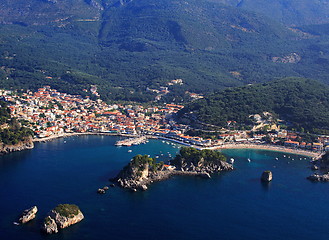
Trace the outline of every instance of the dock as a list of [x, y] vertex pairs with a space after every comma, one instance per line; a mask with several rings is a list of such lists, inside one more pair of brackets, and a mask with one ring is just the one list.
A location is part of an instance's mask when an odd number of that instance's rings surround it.
[[145, 136], [140, 136], [142, 137], [130, 138], [118, 141], [115, 144], [115, 146], [127, 146], [138, 145], [146, 142], [147, 141], [147, 137]]

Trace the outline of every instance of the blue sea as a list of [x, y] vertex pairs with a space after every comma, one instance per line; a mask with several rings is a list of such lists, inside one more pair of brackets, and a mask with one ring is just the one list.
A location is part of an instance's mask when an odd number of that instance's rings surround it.
[[[170, 153], [173, 157], [179, 150], [179, 145], [156, 140], [138, 146], [126, 147], [115, 147], [114, 143], [120, 138], [105, 136], [79, 136], [59, 139], [45, 143], [38, 143], [33, 150], [14, 153], [0, 157], [0, 240], [19, 239], [79, 240], [86, 239], [137, 240], [141, 239], [172, 240], [201, 240], [211, 239], [234, 240], [250, 239], [255, 240], [294, 239], [327, 239], [329, 235], [329, 183], [311, 183], [305, 178], [313, 172], [309, 168], [309, 158], [275, 152], [259, 150], [224, 150], [224, 154], [235, 159], [235, 170], [215, 175], [211, 179], [183, 176], [176, 176], [166, 181], [154, 183], [148, 191], [133, 193], [117, 187], [109, 189], [104, 196], [96, 193], [97, 188], [109, 185], [108, 179], [116, 175], [130, 160], [135, 154], [148, 154], [161, 160], [168, 160]], [[45, 235], [40, 232], [40, 226], [47, 213], [59, 203], [70, 203], [77, 204], [85, 215], [85, 220], [62, 231], [55, 235]], [[39, 211], [36, 219], [25, 225], [17, 226], [13, 224], [23, 210], [37, 204]], [[273, 182], [265, 184], [260, 181], [261, 173], [265, 170], [272, 170]]]

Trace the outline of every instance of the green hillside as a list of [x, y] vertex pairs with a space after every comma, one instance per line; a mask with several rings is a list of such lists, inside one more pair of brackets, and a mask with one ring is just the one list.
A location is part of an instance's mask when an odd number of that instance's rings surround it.
[[239, 8], [260, 13], [277, 20], [285, 24], [292, 25], [297, 25], [321, 24], [329, 22], [329, 0], [270, 0], [272, 1], [266, 0], [208, 0], [211, 1], [218, 2]]
[[[91, 84], [96, 84], [103, 99], [110, 100], [122, 100], [149, 101], [154, 99], [154, 94], [146, 91], [147, 87], [158, 88], [173, 79], [182, 78], [184, 82], [183, 86], [170, 87], [171, 94], [164, 98], [165, 101], [180, 101], [186, 90], [202, 93], [206, 93], [225, 88], [266, 81], [289, 76], [309, 77], [328, 83], [329, 75], [328, 61], [329, 55], [328, 34], [324, 31], [313, 33], [311, 28], [290, 29], [261, 15], [206, 0], [189, 0], [185, 1], [165, 0], [160, 1], [148, 0], [121, 1], [111, 0], [27, 0], [10, 1], [2, 1], [0, 20], [0, 86], [7, 88], [36, 88], [46, 84], [61, 91], [77, 94], [87, 94], [82, 89], [89, 89]], [[292, 56], [298, 56], [295, 60]]]
[[228, 89], [211, 95], [206, 98], [191, 103], [179, 113], [182, 118], [188, 117], [191, 119], [196, 119], [204, 123], [211, 124], [223, 127], [227, 126], [227, 121], [237, 121], [238, 124], [245, 125], [251, 125], [251, 120], [250, 115], [261, 114], [264, 112], [269, 112], [282, 119], [298, 129], [303, 128], [312, 132], [322, 132], [318, 129], [322, 129], [329, 132], [329, 87], [312, 80], [297, 78], [284, 78], [286, 79], [277, 80], [266, 83]]
[[29, 139], [33, 136], [33, 133], [31, 129], [24, 127], [15, 119], [11, 119], [9, 110], [6, 103], [0, 100], [0, 148], [2, 144], [9, 145], [11, 145], [16, 144], [22, 141]]

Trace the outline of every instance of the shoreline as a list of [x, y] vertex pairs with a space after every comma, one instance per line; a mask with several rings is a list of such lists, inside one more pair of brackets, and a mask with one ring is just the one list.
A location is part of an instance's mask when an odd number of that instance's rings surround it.
[[292, 149], [283, 147], [267, 145], [247, 144], [226, 144], [228, 145], [224, 145], [206, 148], [212, 150], [231, 149], [248, 149], [263, 150], [281, 152], [292, 154], [300, 155], [310, 157], [317, 159], [321, 157], [323, 152], [319, 153], [313, 152], [300, 149]]
[[[146, 135], [145, 134], [146, 138], [150, 138], [169, 141], [186, 146], [192, 147], [200, 150], [203, 149], [215, 150], [228, 149], [246, 149], [265, 150], [270, 151], [283, 152], [289, 154], [295, 154], [314, 158], [318, 159], [322, 156], [322, 152], [318, 153], [300, 149], [294, 149], [288, 148], [272, 145], [246, 144], [226, 144], [217, 146], [209, 147], [204, 147], [193, 145], [174, 139], [169, 138], [150, 135]], [[33, 139], [33, 142], [45, 142], [60, 138], [64, 138], [74, 136], [93, 135], [110, 136], [133, 137], [137, 137], [138, 135], [127, 134], [113, 133], [91, 132], [87, 132], [83, 133], [67, 133], [60, 135], [56, 135], [43, 138], [37, 138]]]
[[[33, 142], [45, 142], [61, 138], [64, 138], [74, 136], [92, 135], [112, 136], [116, 136], [131, 137], [138, 137], [135, 135], [128, 134], [110, 133], [106, 133], [98, 132], [100, 133], [94, 132], [86, 132], [84, 133], [66, 133], [59, 135], [55, 135], [47, 137], [41, 138], [35, 138], [34, 137]], [[147, 137], [149, 137], [148, 135]]]

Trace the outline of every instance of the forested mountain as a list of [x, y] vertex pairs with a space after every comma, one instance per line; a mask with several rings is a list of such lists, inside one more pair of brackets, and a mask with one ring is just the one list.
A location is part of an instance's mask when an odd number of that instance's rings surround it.
[[265, 16], [247, 11], [235, 6], [227, 6], [218, 0], [188, 0], [184, 1], [170, 0], [50, 0], [0, 0], [0, 86], [7, 88], [35, 88], [45, 85], [50, 85], [58, 90], [77, 94], [87, 94], [82, 89], [89, 89], [91, 84], [98, 85], [101, 96], [105, 99], [122, 100], [149, 101], [154, 99], [154, 93], [145, 91], [147, 87], [158, 88], [173, 79], [182, 78], [185, 85], [169, 87], [172, 99], [180, 100], [186, 90], [201, 93], [207, 93], [223, 88], [268, 81], [278, 78], [293, 76], [314, 78], [328, 83], [329, 75], [328, 61], [329, 57], [328, 33], [325, 26], [289, 28]]
[[249, 115], [260, 114], [266, 112], [270, 112], [279, 118], [284, 120], [289, 124], [300, 130], [302, 128], [312, 132], [329, 132], [329, 87], [313, 80], [298, 78], [284, 78], [286, 79], [277, 80], [266, 83], [228, 89], [212, 94], [204, 99], [193, 102], [183, 109], [179, 114], [181, 118], [196, 119], [201, 122], [223, 127], [227, 126], [227, 121], [235, 121], [239, 124], [246, 125], [252, 124], [252, 119]]
[[212, 1], [222, 3], [242, 9], [257, 12], [277, 20], [285, 24], [290, 25], [301, 25], [318, 24], [329, 23], [329, 0], [209, 0]]

